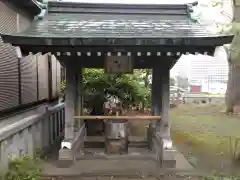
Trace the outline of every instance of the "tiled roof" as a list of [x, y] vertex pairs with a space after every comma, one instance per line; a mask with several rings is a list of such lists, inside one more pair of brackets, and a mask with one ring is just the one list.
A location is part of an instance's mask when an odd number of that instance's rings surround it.
[[154, 15], [149, 16], [145, 15], [132, 15], [106, 14], [64, 14], [54, 13], [52, 14], [48, 14], [43, 20], [39, 21], [33, 26], [25, 32], [18, 34], [21, 36], [46, 37], [75, 37], [73, 38], [82, 37], [116, 37], [120, 38], [137, 37], [168, 37], [172, 38], [183, 37], [202, 37], [215, 36], [216, 34], [209, 33], [205, 28], [199, 25], [192, 22], [188, 19], [171, 19], [166, 16], [165, 17]]
[[[224, 43], [229, 43], [229, 36], [224, 36], [207, 31], [205, 27], [198, 24], [190, 19], [190, 9], [188, 5], [124, 5], [102, 4], [66, 3], [54, 2], [50, 3], [48, 12], [43, 19], [37, 21], [27, 30], [21, 33], [12, 35], [14, 37], [21, 38], [25, 37], [29, 40], [31, 38], [47, 38], [53, 41], [59, 38], [68, 39], [68, 42], [72, 42], [72, 45], [79, 45], [75, 43], [80, 39], [90, 39], [92, 43], [88, 40], [88, 44], [94, 45], [94, 40], [109, 39], [114, 38], [118, 40], [122, 38], [123, 39], [136, 38], [136, 44], [139, 44], [137, 40], [139, 38], [143, 40], [146, 39], [155, 39], [155, 44], [165, 44], [167, 40], [171, 39], [173, 41], [169, 44], [174, 44], [175, 41], [181, 44], [194, 44], [194, 42], [191, 43], [187, 40], [198, 40], [198, 45], [202, 45], [200, 41], [204, 38], [208, 41], [212, 38], [218, 41], [218, 45]], [[225, 42], [220, 42], [218, 40], [228, 38]], [[27, 43], [27, 41], [22, 41], [23, 43]]]

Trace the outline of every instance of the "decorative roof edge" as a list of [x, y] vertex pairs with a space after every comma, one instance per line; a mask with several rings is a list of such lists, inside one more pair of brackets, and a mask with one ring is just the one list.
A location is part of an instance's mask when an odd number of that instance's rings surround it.
[[59, 46], [93, 46], [91, 45], [98, 46], [112, 46], [116, 45], [119, 46], [123, 45], [124, 46], [128, 45], [133, 46], [148, 46], [150, 45], [177, 46], [222, 46], [223, 44], [227, 44], [231, 43], [234, 36], [232, 35], [220, 35], [201, 37], [202, 36], [196, 37], [183, 37], [179, 38], [171, 37], [143, 37], [145, 38], [140, 37], [128, 38], [123, 37], [121, 38], [117, 37], [113, 37], [105, 38], [107, 37], [86, 38], [60, 37], [51, 38], [51, 37], [46, 38], [42, 37], [31, 37], [12, 35], [1, 34], [4, 43], [10, 43], [19, 46], [24, 45], [39, 46], [37, 45], [51, 46], [55, 45]]
[[192, 16], [192, 14], [194, 11], [193, 7], [198, 5], [198, 1], [194, 1], [196, 2], [190, 3], [188, 5], [188, 11], [189, 19], [195, 23], [199, 23], [199, 20], [195, 17]]
[[33, 17], [40, 13], [42, 8], [36, 0], [9, 0], [9, 4], [10, 3], [17, 8], [22, 10], [27, 13], [31, 16]]
[[195, 2], [187, 4], [187, 8], [189, 13], [192, 13], [194, 11], [193, 8], [193, 7], [198, 5], [198, 1], [195, 1]]
[[35, 20], [42, 20], [44, 17], [47, 11], [48, 5], [47, 3], [39, 2], [38, 1], [36, 2], [40, 5], [38, 6], [41, 6], [42, 9], [41, 9], [40, 13], [35, 16]]

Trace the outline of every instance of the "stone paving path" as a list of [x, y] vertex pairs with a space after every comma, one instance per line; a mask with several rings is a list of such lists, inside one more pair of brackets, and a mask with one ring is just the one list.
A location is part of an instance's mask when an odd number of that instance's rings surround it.
[[[65, 175], [74, 176], [87, 173], [101, 173], [99, 174], [106, 172], [121, 172], [119, 173], [125, 172], [134, 173], [132, 174], [139, 172], [151, 172], [158, 171], [159, 167], [158, 167], [156, 162], [152, 160], [128, 160], [124, 159], [124, 160], [119, 159], [109, 160], [103, 160], [99, 159], [95, 160], [91, 159], [93, 160], [80, 160], [76, 161], [74, 165], [72, 167], [68, 168], [57, 168], [56, 163], [58, 162], [55, 160], [48, 161], [44, 163], [44, 174], [49, 176], [58, 175], [58, 176]], [[176, 165], [176, 169], [180, 171], [191, 171], [194, 169], [193, 168], [181, 153], [178, 152], [176, 155], [177, 164]]]

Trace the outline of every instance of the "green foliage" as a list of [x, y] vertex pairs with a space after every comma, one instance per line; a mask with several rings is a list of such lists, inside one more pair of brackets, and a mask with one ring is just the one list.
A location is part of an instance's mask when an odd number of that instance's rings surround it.
[[64, 93], [65, 87], [66, 89], [66, 81], [64, 81], [66, 80], [62, 81], [60, 85], [60, 89], [61, 93]]
[[[124, 105], [137, 104], [142, 103], [146, 106], [150, 106], [150, 89], [148, 84], [151, 72], [146, 70], [145, 75], [143, 71], [137, 71], [132, 75], [124, 74], [120, 75], [110, 74], [105, 73], [104, 70], [98, 69], [85, 69], [83, 76], [83, 84], [85, 105], [88, 108], [93, 106], [96, 108], [101, 108], [105, 100], [107, 94], [116, 96], [122, 101]], [[61, 84], [61, 92], [63, 93], [66, 86], [66, 82], [64, 80]]]
[[6, 174], [5, 179], [8, 180], [40, 180], [42, 168], [41, 167], [40, 159], [39, 159], [35, 157], [34, 158], [26, 156], [22, 156], [24, 157], [17, 158], [13, 160], [9, 163], [9, 168]]
[[148, 101], [150, 92], [147, 88], [142, 85], [140, 81], [139, 76], [133, 75], [122, 74], [122, 75], [109, 74], [105, 74], [103, 70], [95, 69], [86, 69], [84, 73], [83, 80], [84, 78], [84, 87], [85, 95], [88, 97], [90, 104], [95, 104], [99, 101], [99, 107], [105, 100], [105, 95], [108, 95], [107, 94], [116, 96], [122, 101], [124, 105], [128, 105], [130, 104], [143, 102], [144, 101]]

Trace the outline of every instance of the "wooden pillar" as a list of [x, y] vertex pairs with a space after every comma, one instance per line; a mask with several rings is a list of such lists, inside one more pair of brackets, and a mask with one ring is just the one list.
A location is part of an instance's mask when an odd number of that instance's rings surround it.
[[164, 138], [170, 138], [170, 122], [169, 118], [170, 102], [170, 70], [166, 68], [167, 69], [162, 69], [162, 74], [161, 85], [158, 86], [161, 86], [161, 93], [160, 91], [161, 101], [161, 120], [159, 124], [158, 129], [159, 132], [161, 137]]
[[[82, 114], [83, 112], [83, 99], [82, 95], [83, 97], [82, 82], [82, 68], [81, 68], [77, 71], [76, 78], [76, 93], [75, 110], [75, 116], [80, 116], [84, 114]], [[81, 128], [81, 124], [82, 124], [81, 120], [76, 120], [76, 126], [78, 129]]]
[[64, 167], [68, 167], [72, 165], [75, 161], [75, 158], [78, 153], [82, 150], [84, 142], [83, 136], [84, 134], [84, 128], [85, 127], [81, 126], [80, 120], [72, 118], [76, 115], [82, 115], [82, 97], [81, 99], [82, 93], [82, 71], [76, 65], [72, 64], [69, 62], [66, 66], [66, 79], [65, 102], [65, 135], [64, 139], [61, 144], [61, 148], [59, 152], [59, 166]]
[[[162, 99], [161, 91], [162, 79], [162, 74], [161, 67], [155, 66], [152, 70], [152, 87], [151, 91], [152, 95], [151, 94], [152, 104], [152, 114], [153, 116], [157, 116], [161, 115], [162, 103], [161, 105]], [[153, 144], [154, 146], [153, 137], [155, 132], [156, 134], [156, 126], [159, 125], [160, 121], [159, 123], [156, 119], [156, 121], [151, 121], [151, 124], [149, 125], [148, 134], [148, 139], [149, 147], [152, 151], [154, 149]]]
[[[79, 116], [83, 115], [83, 75], [82, 68], [79, 68], [76, 75], [76, 93], [75, 110], [75, 116]], [[75, 119], [75, 132], [76, 132], [75, 136], [77, 149], [76, 153], [82, 153], [82, 152], [84, 148], [84, 143], [85, 129], [85, 125], [83, 120]]]
[[[75, 107], [74, 105], [76, 97], [76, 72], [78, 71], [71, 66], [69, 65], [67, 66], [66, 67], [66, 81], [65, 100], [65, 139], [66, 141], [70, 140], [70, 141], [74, 139], [75, 132], [74, 127], [74, 120], [73, 118], [75, 114], [74, 111], [75, 111]], [[67, 148], [69, 148], [68, 146]]]
[[152, 79], [152, 114], [155, 115], [159, 115], [161, 116], [161, 120], [157, 121], [152, 125], [153, 127], [153, 133], [152, 144], [154, 151], [156, 151], [157, 155], [160, 165], [160, 167], [165, 168], [174, 168], [176, 163], [175, 162], [175, 150], [173, 150], [171, 137], [170, 132], [170, 122], [169, 118], [170, 100], [170, 70], [168, 67], [162, 66], [158, 65], [160, 66], [156, 66], [153, 68]]
[[[156, 66], [158, 67], [154, 67], [152, 71], [152, 115], [158, 116], [161, 115], [162, 107], [162, 79], [163, 73], [162, 75], [161, 67], [160, 67]], [[159, 124], [159, 121], [155, 121], [155, 125]]]

